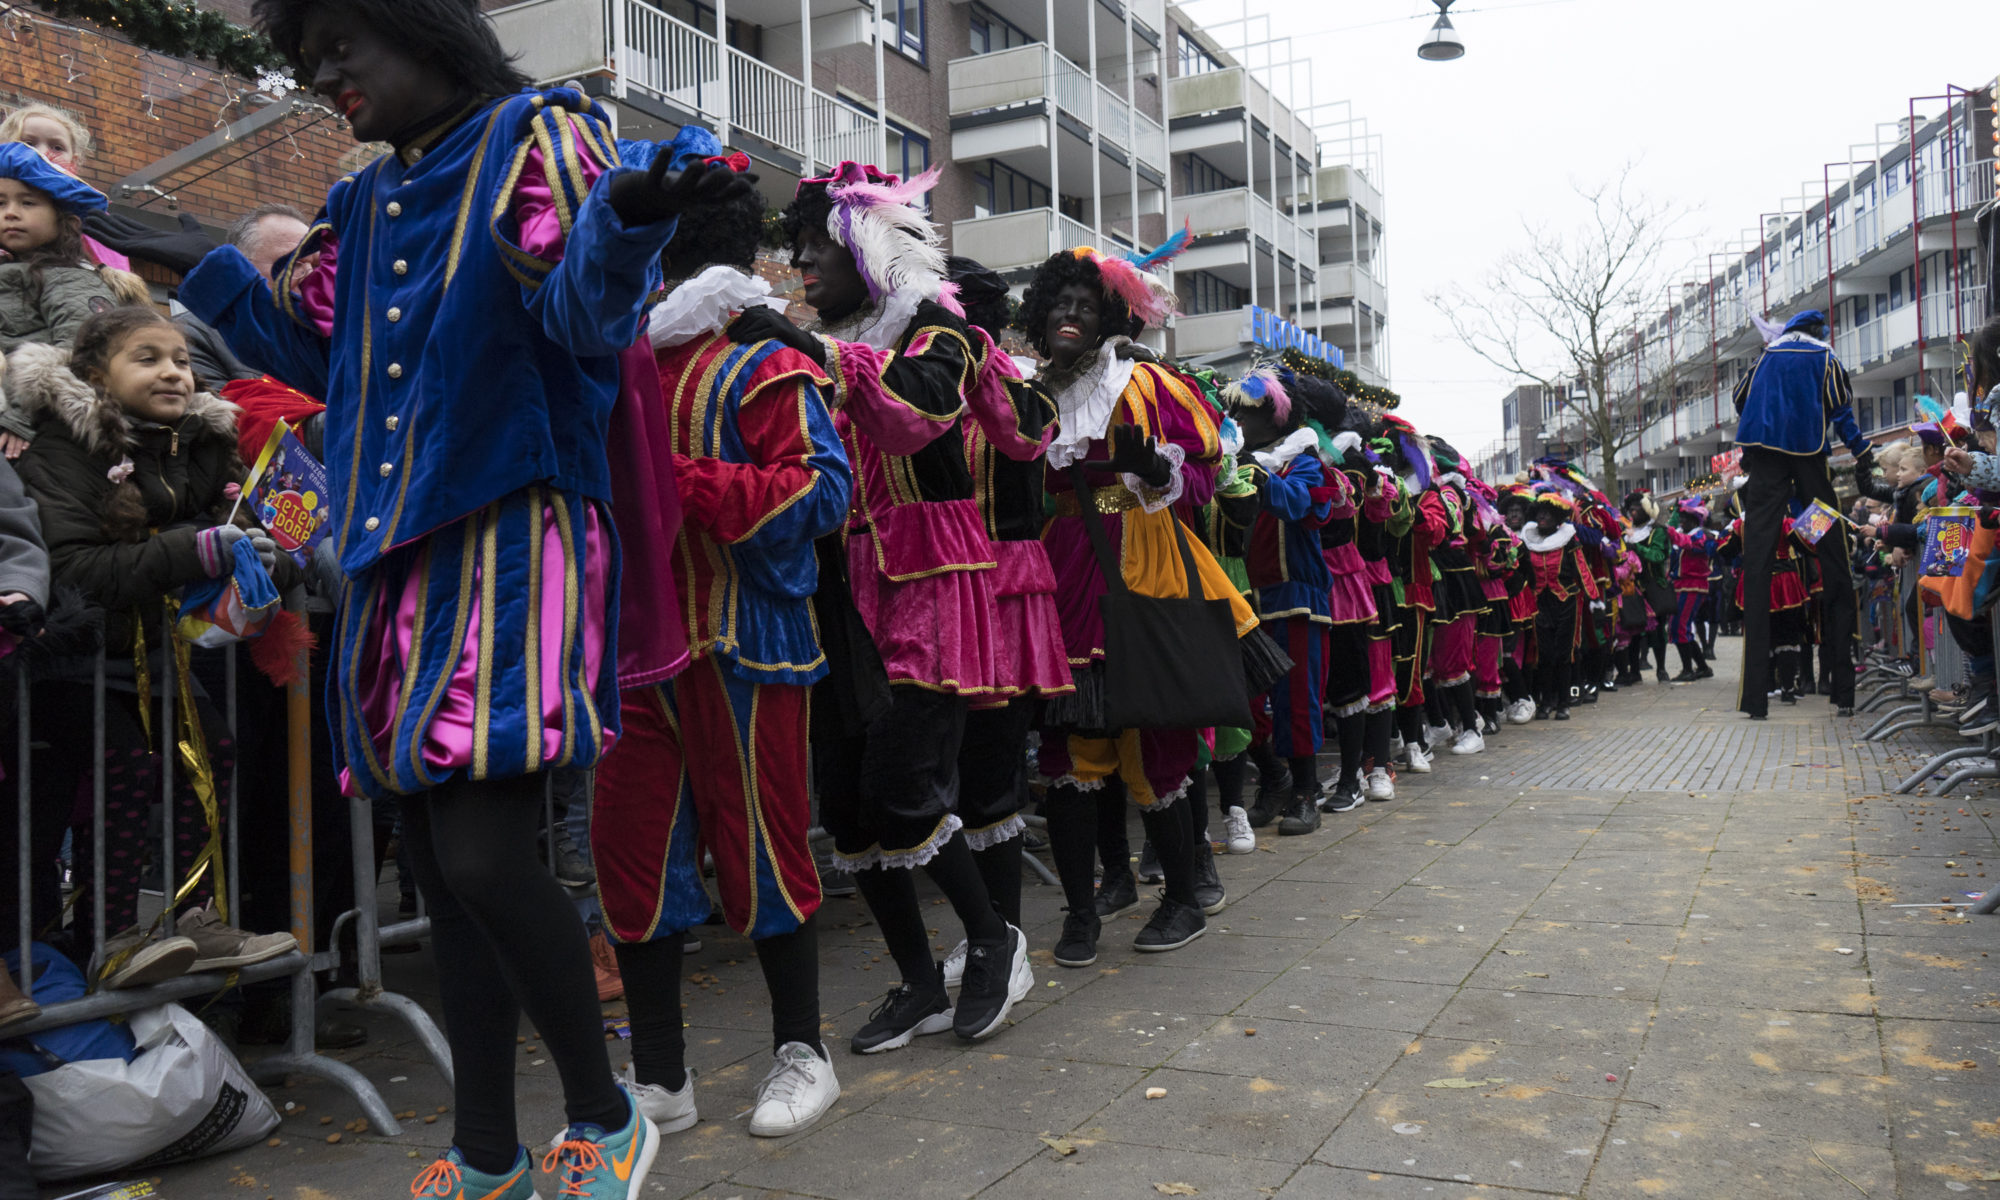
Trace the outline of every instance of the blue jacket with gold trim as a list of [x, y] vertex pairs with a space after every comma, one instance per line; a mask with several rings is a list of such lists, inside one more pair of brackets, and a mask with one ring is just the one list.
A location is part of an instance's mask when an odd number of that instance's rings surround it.
[[[618, 387], [618, 352], [633, 344], [674, 220], [627, 229], [607, 202], [618, 154], [603, 111], [571, 88], [497, 98], [471, 111], [427, 145], [384, 156], [335, 183], [306, 243], [277, 269], [274, 290], [234, 247], [214, 251], [183, 281], [182, 303], [223, 332], [234, 348], [291, 384], [327, 400], [327, 463], [335, 497], [334, 545], [349, 576], [361, 574], [391, 548], [422, 537], [530, 484], [548, 484], [608, 503], [612, 497], [604, 438]], [[513, 207], [527, 175], [548, 188], [564, 237], [559, 260], [524, 250]], [[337, 254], [331, 335], [324, 336], [293, 290], [307, 255]], [[605, 171], [587, 189], [585, 167]]]

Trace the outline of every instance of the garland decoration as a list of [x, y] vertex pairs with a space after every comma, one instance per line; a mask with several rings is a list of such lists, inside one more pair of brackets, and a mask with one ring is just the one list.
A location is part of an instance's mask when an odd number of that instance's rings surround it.
[[1383, 411], [1393, 411], [1400, 406], [1400, 396], [1392, 390], [1367, 384], [1353, 371], [1336, 367], [1322, 359], [1306, 355], [1295, 349], [1287, 349], [1282, 352], [1281, 359], [1284, 366], [1297, 374], [1308, 374], [1335, 382], [1350, 399]]
[[115, 30], [143, 48], [176, 57], [208, 59], [224, 70], [254, 81], [272, 71], [290, 71], [284, 57], [261, 35], [186, 0], [35, 0], [36, 6], [63, 20], [83, 19]]

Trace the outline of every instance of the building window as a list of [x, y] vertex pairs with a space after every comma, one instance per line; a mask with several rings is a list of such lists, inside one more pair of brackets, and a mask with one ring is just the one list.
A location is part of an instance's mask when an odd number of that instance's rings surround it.
[[1897, 271], [1890, 279], [1889, 305], [1892, 310], [1903, 307], [1905, 295], [1904, 290], [1905, 271]]
[[1178, 32], [1178, 75], [1186, 76], [1222, 70], [1224, 65], [1206, 50], [1184, 29]]
[[1859, 427], [1866, 432], [1879, 428], [1874, 421], [1875, 404], [1872, 398], [1857, 398], [1855, 402], [1855, 410]]
[[1202, 270], [1183, 273], [1188, 285], [1187, 311], [1190, 316], [1236, 311], [1248, 303], [1246, 291], [1208, 272]]
[[926, 63], [925, 0], [893, 0], [893, 13], [889, 12], [891, 5], [885, 1], [883, 8], [886, 17], [893, 20], [896, 28], [895, 48], [920, 63]]
[[982, 4], [974, 2], [970, 8], [970, 52], [975, 55], [987, 54], [1035, 43], [1035, 39]]
[[1051, 206], [1048, 186], [995, 160], [988, 160], [972, 166], [974, 189], [974, 217], [983, 217]]
[[1245, 182], [1233, 178], [1197, 154], [1189, 154], [1183, 164], [1183, 194], [1190, 195], [1222, 191], [1243, 187]]
[[1893, 398], [1885, 402], [1883, 426], [1901, 426], [1909, 421], [1909, 407], [1908, 380], [1900, 378], [1894, 381]]
[[[886, 123], [886, 166], [906, 180], [930, 168], [931, 141], [892, 120]], [[927, 212], [929, 198], [927, 193], [915, 203]]]

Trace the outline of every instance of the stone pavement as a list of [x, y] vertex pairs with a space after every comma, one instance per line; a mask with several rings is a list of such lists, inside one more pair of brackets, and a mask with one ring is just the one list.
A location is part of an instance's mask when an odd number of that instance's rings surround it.
[[[1930, 800], [1885, 797], [1896, 772], [1940, 740], [1928, 730], [1889, 749], [1855, 744], [1861, 724], [1835, 720], [1819, 696], [1753, 724], [1732, 712], [1737, 643], [1724, 642], [1721, 680], [1610, 695], [1569, 723], [1509, 728], [1477, 758], [1441, 757], [1435, 775], [1402, 777], [1397, 801], [1335, 817], [1312, 838], [1262, 837], [1256, 854], [1220, 860], [1231, 903], [1197, 944], [1165, 957], [1130, 952], [1138, 918], [1110, 923], [1096, 967], [1064, 971], [1048, 961], [1060, 914], [1054, 888], [1025, 889], [1038, 986], [1004, 1033], [973, 1047], [943, 1035], [874, 1059], [851, 1056], [845, 1040], [895, 977], [858, 899], [829, 900], [823, 920], [825, 1030], [846, 1094], [822, 1125], [791, 1140], [752, 1140], [738, 1119], [769, 1062], [762, 984], [745, 942], [711, 926], [690, 966], [689, 1045], [704, 1122], [668, 1139], [644, 1195], [667, 1198], [1208, 1197], [1213, 1200], [1559, 1194], [1594, 1197], [1913, 1197], [2000, 1193], [2000, 992], [1987, 955], [2000, 921], [1890, 904], [1951, 898], [2000, 878], [1990, 791]], [[272, 1094], [294, 1108], [271, 1144], [163, 1174], [163, 1196], [316, 1199], [406, 1196], [409, 1178], [447, 1142], [450, 1116], [406, 1121], [402, 1137], [337, 1132], [359, 1114], [340, 1093], [303, 1079]], [[400, 1112], [435, 1115], [450, 1099], [413, 1044], [372, 1016], [375, 1041], [349, 1056]], [[547, 1137], [561, 1123], [553, 1070], [530, 1039], [519, 1068], [526, 1135]], [[396, 984], [428, 1000], [425, 955], [390, 957]]]

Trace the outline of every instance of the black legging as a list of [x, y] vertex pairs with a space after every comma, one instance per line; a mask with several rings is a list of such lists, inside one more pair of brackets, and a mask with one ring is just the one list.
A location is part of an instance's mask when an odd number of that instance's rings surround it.
[[572, 903], [536, 853], [544, 790], [542, 775], [531, 776], [478, 782], [456, 779], [426, 794], [404, 798], [402, 835], [414, 876], [428, 905], [443, 1014], [455, 1072], [456, 1146], [473, 1168], [498, 1175], [510, 1170], [520, 1144], [515, 1105], [517, 1038], [521, 1012], [525, 1010], [559, 1070], [568, 1121], [618, 1129], [628, 1121], [631, 1106], [611, 1073], [585, 932]]
[[[681, 978], [684, 935], [674, 932], [644, 943], [617, 943], [614, 947], [629, 1008], [633, 1070], [636, 1081], [680, 1091], [686, 1080]], [[791, 1041], [820, 1049], [816, 914], [794, 931], [753, 941], [771, 1000], [774, 1051]]]

